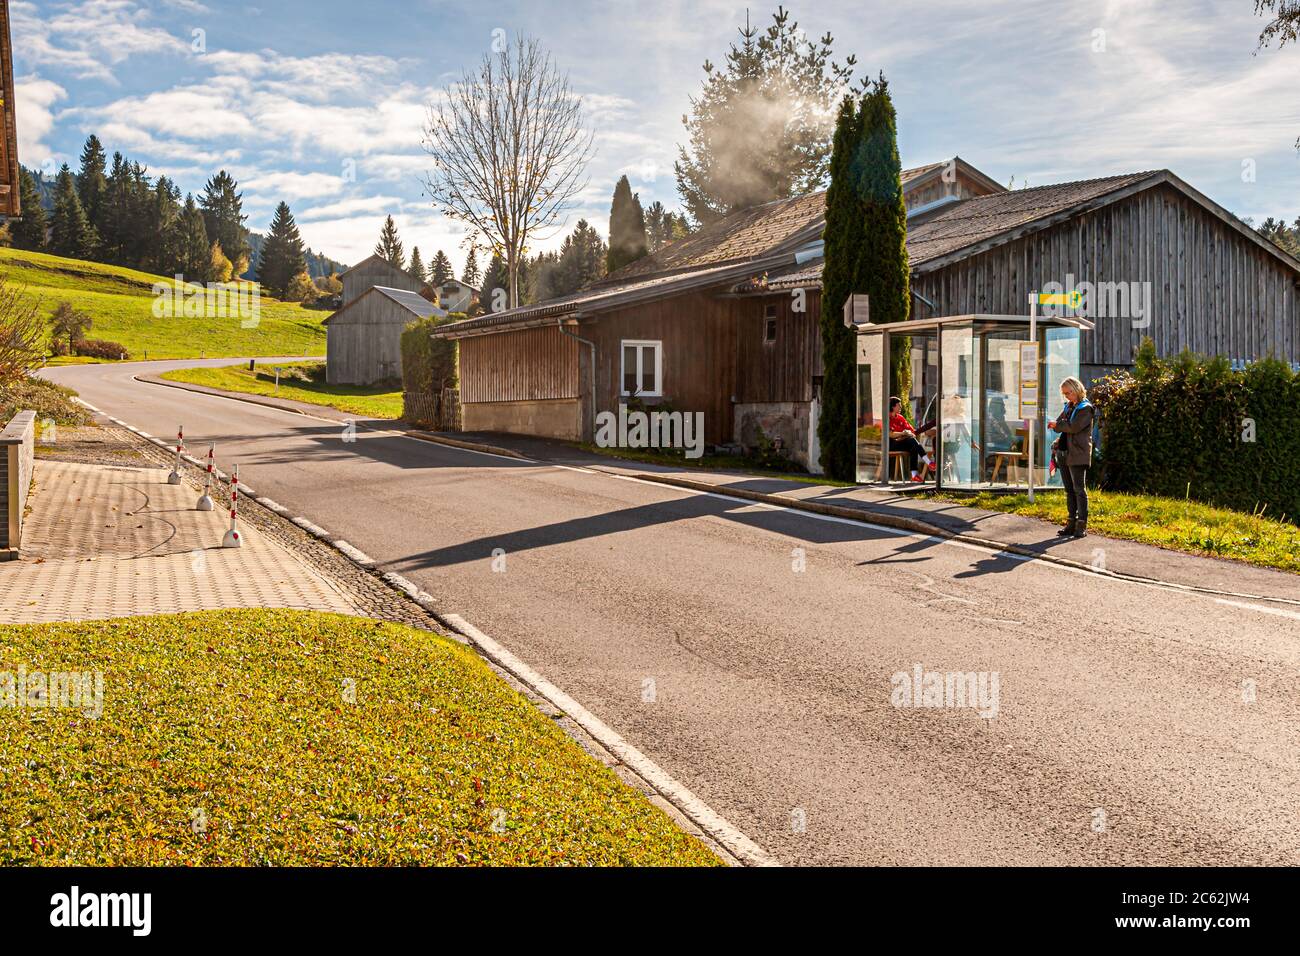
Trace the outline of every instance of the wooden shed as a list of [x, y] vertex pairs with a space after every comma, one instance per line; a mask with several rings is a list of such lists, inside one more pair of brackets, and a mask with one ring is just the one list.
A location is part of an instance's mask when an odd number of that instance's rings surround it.
[[373, 255], [339, 275], [343, 288], [340, 306], [345, 307], [375, 286], [421, 293], [427, 291], [426, 285], [378, 255]]
[[410, 290], [373, 286], [325, 320], [327, 332], [327, 381], [331, 384], [369, 385], [379, 381], [400, 378], [402, 373], [400, 338], [405, 327], [414, 319], [447, 314], [422, 296]]

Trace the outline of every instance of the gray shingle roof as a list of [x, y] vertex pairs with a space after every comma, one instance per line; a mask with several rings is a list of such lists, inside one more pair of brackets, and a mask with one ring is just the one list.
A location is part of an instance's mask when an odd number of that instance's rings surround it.
[[414, 314], [420, 317], [428, 317], [434, 315], [445, 315], [444, 311], [435, 306], [421, 295], [415, 292], [387, 287], [375, 286], [373, 290], [392, 300]]

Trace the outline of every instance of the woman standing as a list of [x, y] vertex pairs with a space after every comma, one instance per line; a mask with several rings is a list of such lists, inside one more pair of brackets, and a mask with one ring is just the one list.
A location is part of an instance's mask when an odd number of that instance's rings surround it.
[[1079, 379], [1070, 376], [1062, 382], [1061, 393], [1065, 401], [1064, 409], [1055, 421], [1047, 426], [1059, 434], [1052, 446], [1054, 459], [1061, 474], [1067, 498], [1068, 522], [1058, 534], [1062, 536], [1083, 537], [1087, 532], [1088, 513], [1087, 472], [1091, 463], [1093, 451], [1092, 433], [1094, 418], [1094, 407], [1088, 402], [1085, 388]]

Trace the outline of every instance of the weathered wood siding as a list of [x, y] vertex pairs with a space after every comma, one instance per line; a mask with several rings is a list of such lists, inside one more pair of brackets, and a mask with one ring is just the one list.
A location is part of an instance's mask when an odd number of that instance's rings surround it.
[[[1274, 356], [1300, 362], [1300, 307], [1296, 272], [1172, 187], [1162, 185], [927, 273], [923, 263], [912, 280], [912, 289], [936, 304], [938, 314], [989, 313], [1027, 314], [1029, 293], [1052, 281], [1063, 283], [1072, 274], [1076, 282], [1151, 283], [1149, 327], [1136, 327], [1130, 317], [1096, 317], [1097, 331], [1083, 333], [1082, 364], [1095, 367], [1129, 365], [1142, 338], [1152, 336], [1160, 355], [1175, 355], [1184, 349], [1245, 360]], [[925, 307], [914, 303], [916, 318], [933, 314]]]
[[[734, 303], [738, 324], [737, 361], [737, 402], [742, 404], [769, 402], [807, 402], [813, 399], [813, 378], [821, 376], [820, 293], [804, 294], [804, 311], [796, 311], [797, 297], [788, 292], [768, 296], [727, 300]], [[770, 342], [765, 340], [768, 305], [776, 305], [776, 339]]]
[[347, 311], [336, 312], [327, 323], [327, 381], [332, 384], [352, 384], [367, 385], [388, 378], [399, 378], [402, 372], [400, 339], [402, 331], [415, 317], [411, 312], [380, 293], [374, 293], [353, 304]]
[[341, 277], [343, 287], [341, 304], [346, 306], [371, 288], [377, 286], [420, 292], [423, 286], [418, 280], [393, 268], [385, 262], [363, 262]]
[[570, 399], [579, 397], [579, 343], [553, 325], [470, 337], [459, 340], [459, 355], [462, 404], [471, 403]]
[[657, 340], [662, 342], [663, 400], [681, 412], [703, 412], [706, 442], [714, 444], [732, 440], [732, 403], [736, 390], [736, 356], [738, 313], [750, 300], [718, 297], [714, 292], [690, 293], [602, 313], [596, 322], [583, 322], [580, 335], [597, 343], [596, 410], [615, 410], [620, 396], [621, 341], [626, 340]]

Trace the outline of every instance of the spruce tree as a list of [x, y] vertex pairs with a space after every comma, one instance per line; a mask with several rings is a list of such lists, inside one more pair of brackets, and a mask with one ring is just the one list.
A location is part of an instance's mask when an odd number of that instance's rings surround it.
[[482, 277], [476, 254], [476, 246], [471, 243], [467, 256], [464, 268], [461, 277], [461, 281], [473, 287], [477, 288]]
[[220, 244], [223, 254], [232, 262], [232, 268], [238, 270], [241, 263], [246, 267], [251, 253], [247, 229], [244, 224], [247, 218], [242, 212], [242, 196], [239, 192], [236, 180], [225, 170], [221, 170], [207, 181], [204, 192], [199, 201], [209, 239]]
[[35, 251], [44, 251], [47, 243], [47, 218], [34, 177], [25, 167], [20, 167], [20, 193], [21, 217], [11, 228], [12, 241], [16, 248]]
[[645, 219], [638, 196], [632, 193], [628, 179], [625, 174], [617, 181], [611, 206], [607, 263], [607, 271], [612, 272], [646, 255], [648, 250]]
[[294, 276], [306, 269], [303, 243], [288, 205], [282, 201], [278, 205], [268, 234], [264, 242], [258, 268], [258, 279], [267, 292], [278, 297], [285, 294]]
[[374, 254], [383, 258], [399, 270], [405, 271], [405, 253], [393, 218], [390, 214], [386, 219], [381, 231], [381, 236], [374, 250]]
[[551, 282], [553, 294], [557, 296], [572, 294], [605, 275], [607, 251], [606, 245], [594, 228], [585, 219], [578, 222], [572, 234], [564, 240], [559, 255], [556, 273]]
[[86, 140], [80, 158], [80, 170], [77, 176], [77, 189], [79, 198], [88, 220], [97, 233], [103, 226], [104, 204], [107, 191], [107, 181], [106, 176], [107, 158], [102, 145], [96, 136], [92, 134]]
[[186, 200], [179, 218], [178, 260], [180, 265], [180, 271], [186, 281], [203, 283], [209, 281], [211, 270], [211, 250], [202, 213], [192, 195], [186, 195]]
[[77, 194], [73, 178], [68, 166], [63, 164], [56, 181], [55, 202], [50, 244], [51, 251], [57, 255], [80, 259], [89, 259], [95, 248], [94, 233]]
[[437, 288], [454, 279], [454, 271], [450, 260], [442, 250], [438, 250], [431, 265], [429, 282], [432, 287]]
[[427, 280], [427, 276], [426, 271], [418, 246], [412, 248], [413, 250], [407, 270], [408, 274], [419, 282], [424, 284]]

